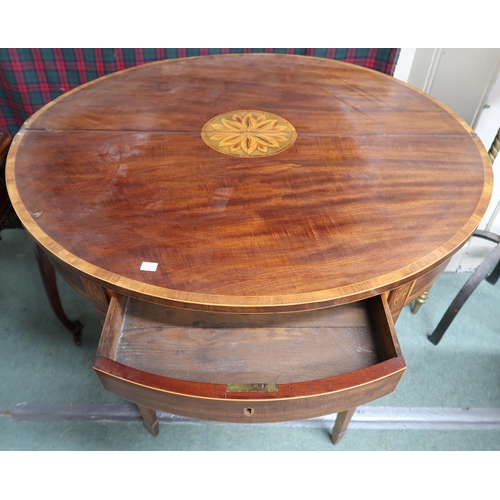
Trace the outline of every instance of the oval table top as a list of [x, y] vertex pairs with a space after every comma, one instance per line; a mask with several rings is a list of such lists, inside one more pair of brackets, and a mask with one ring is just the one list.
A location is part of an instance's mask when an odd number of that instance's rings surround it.
[[273, 54], [242, 54], [195, 57], [157, 62], [114, 73], [88, 83], [59, 97], [29, 118], [14, 139], [7, 162], [7, 183], [12, 203], [25, 228], [50, 255], [78, 273], [110, 289], [136, 297], [172, 305], [239, 312], [312, 309], [362, 299], [400, 286], [438, 266], [467, 241], [486, 211], [492, 188], [491, 162], [480, 140], [463, 120], [435, 99], [389, 76], [355, 65], [313, 57]]

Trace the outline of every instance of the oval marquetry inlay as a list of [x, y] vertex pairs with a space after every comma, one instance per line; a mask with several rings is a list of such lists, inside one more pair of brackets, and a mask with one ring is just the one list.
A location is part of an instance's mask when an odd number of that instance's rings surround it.
[[202, 138], [207, 145], [220, 153], [237, 156], [265, 156], [279, 153], [291, 146], [296, 140], [297, 134], [292, 124], [280, 116], [267, 112], [252, 110], [239, 110], [216, 116], [207, 122], [202, 130]]

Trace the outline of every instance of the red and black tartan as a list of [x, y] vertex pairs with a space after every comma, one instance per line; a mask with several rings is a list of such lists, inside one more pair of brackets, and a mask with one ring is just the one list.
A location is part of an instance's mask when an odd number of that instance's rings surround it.
[[391, 75], [393, 75], [400, 49], [388, 48], [350, 48], [346, 49], [334, 48], [272, 48], [258, 49], [246, 48], [242, 49], [224, 48], [163, 48], [141, 49], [136, 48], [100, 49], [62, 48], [44, 49], [36, 48], [30, 49], [0, 48], [0, 132], [7, 132], [14, 136], [26, 119], [43, 106], [60, 95], [86, 82], [113, 72], [154, 61], [167, 59], [215, 54], [262, 52], [296, 54], [335, 59], [367, 67]]

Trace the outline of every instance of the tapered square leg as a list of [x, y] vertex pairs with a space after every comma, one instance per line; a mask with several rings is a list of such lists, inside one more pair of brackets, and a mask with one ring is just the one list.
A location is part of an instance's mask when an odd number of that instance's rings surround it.
[[349, 424], [354, 413], [356, 408], [352, 409], [338, 413], [332, 433], [332, 440], [334, 444], [338, 444], [346, 432]]
[[155, 410], [139, 405], [137, 405], [143, 419], [144, 424], [151, 433], [155, 436], [157, 436], [159, 432], [159, 424]]

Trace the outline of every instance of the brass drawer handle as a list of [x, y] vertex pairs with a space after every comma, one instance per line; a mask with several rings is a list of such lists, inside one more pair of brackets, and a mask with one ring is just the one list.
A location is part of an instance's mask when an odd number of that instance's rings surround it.
[[253, 384], [227, 384], [226, 388], [226, 392], [278, 392], [278, 384], [263, 384], [255, 383]]

